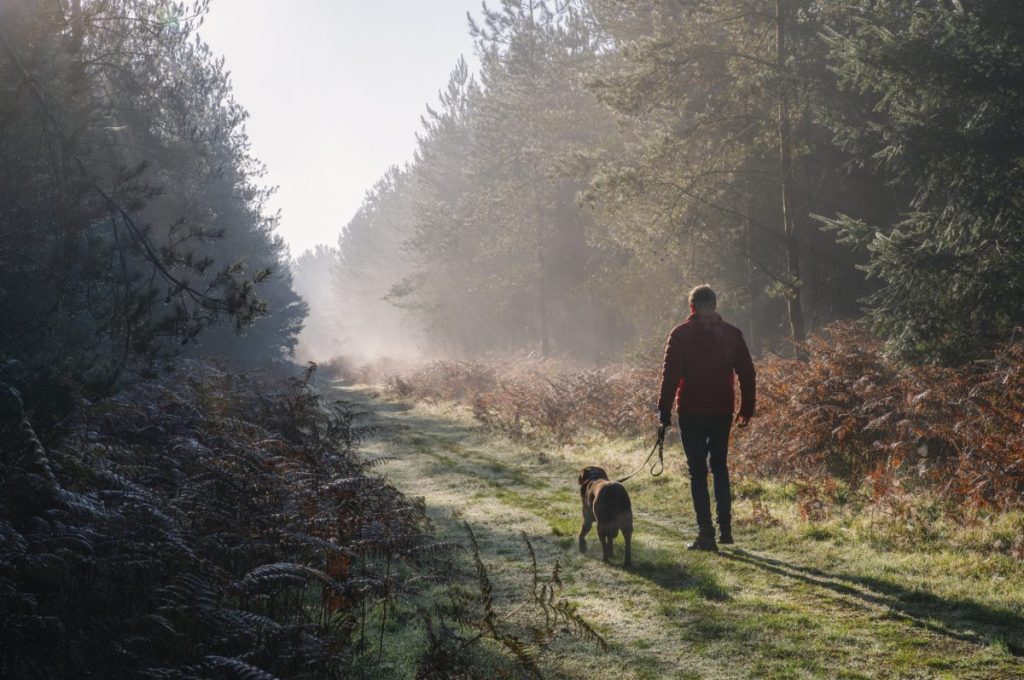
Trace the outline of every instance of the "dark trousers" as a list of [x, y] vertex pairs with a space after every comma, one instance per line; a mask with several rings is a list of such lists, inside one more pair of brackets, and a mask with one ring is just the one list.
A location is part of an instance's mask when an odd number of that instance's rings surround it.
[[701, 415], [684, 415], [679, 418], [680, 433], [689, 471], [691, 492], [699, 529], [701, 535], [714, 536], [707, 479], [709, 461], [714, 480], [717, 520], [720, 529], [731, 529], [731, 499], [727, 463], [728, 442], [732, 421], [732, 415], [705, 416]]

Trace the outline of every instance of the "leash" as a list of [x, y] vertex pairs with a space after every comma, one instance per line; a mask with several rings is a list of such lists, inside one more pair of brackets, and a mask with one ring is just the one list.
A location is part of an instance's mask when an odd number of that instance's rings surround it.
[[650, 472], [652, 476], [658, 476], [662, 474], [664, 470], [663, 453], [664, 440], [667, 428], [667, 425], [660, 425], [658, 431], [657, 439], [643, 463], [632, 473], [615, 481], [620, 483], [628, 480], [643, 470], [651, 459], [657, 450], [658, 455], [658, 460], [651, 464]]

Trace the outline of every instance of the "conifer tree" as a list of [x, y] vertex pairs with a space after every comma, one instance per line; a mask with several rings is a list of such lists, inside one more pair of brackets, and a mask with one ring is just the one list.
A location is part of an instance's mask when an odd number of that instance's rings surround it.
[[881, 167], [897, 190], [909, 195], [902, 221], [887, 224], [846, 216], [829, 221], [842, 237], [871, 254], [867, 272], [881, 287], [866, 300], [866, 313], [894, 351], [906, 359], [957, 364], [980, 354], [1024, 324], [1024, 188], [1024, 108], [1024, 6], [1007, 0], [983, 0], [960, 3], [889, 0], [868, 5], [856, 2], [838, 2], [852, 17], [849, 30], [830, 32], [831, 62], [845, 89], [858, 95], [860, 107], [835, 112], [838, 139], [864, 165]]

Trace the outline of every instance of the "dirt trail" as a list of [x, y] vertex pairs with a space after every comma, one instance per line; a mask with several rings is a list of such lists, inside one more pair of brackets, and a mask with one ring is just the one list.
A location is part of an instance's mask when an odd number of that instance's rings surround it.
[[689, 553], [683, 548], [693, 532], [679, 452], [670, 446], [666, 476], [655, 480], [646, 476], [628, 484], [637, 512], [633, 570], [621, 568], [621, 537], [613, 564], [603, 565], [595, 532], [591, 533], [587, 555], [575, 549], [580, 507], [574, 478], [580, 466], [599, 463], [619, 472], [637, 463], [639, 445], [629, 461], [613, 458], [614, 451], [587, 447], [541, 448], [518, 444], [478, 428], [464, 411], [453, 408], [409, 406], [377, 400], [371, 389], [334, 388], [334, 396], [368, 405], [381, 432], [362, 446], [367, 455], [393, 457], [383, 470], [388, 479], [410, 497], [421, 497], [442, 538], [463, 540], [462, 522], [472, 524], [499, 594], [513, 601], [528, 581], [521, 531], [529, 535], [543, 565], [560, 561], [566, 594], [613, 645], [609, 652], [567, 638], [555, 642], [545, 660], [546, 670], [557, 676], [578, 678], [921, 677], [1024, 678], [1024, 663], [1019, 656], [977, 635], [961, 611], [945, 616], [945, 601], [928, 603], [925, 595], [876, 579], [864, 578], [846, 568], [840, 555], [802, 559], [799, 540], [781, 548], [755, 525], [743, 525], [742, 513], [737, 510], [737, 546], [715, 555]]

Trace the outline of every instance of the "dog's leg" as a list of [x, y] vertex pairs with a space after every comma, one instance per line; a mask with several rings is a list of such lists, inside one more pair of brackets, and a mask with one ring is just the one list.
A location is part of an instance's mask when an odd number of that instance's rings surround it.
[[586, 511], [584, 513], [583, 523], [578, 537], [579, 543], [579, 550], [581, 553], [585, 553], [587, 549], [585, 538], [590, 531], [593, 524], [593, 517], [588, 517]]
[[588, 500], [589, 485], [585, 486], [581, 485], [580, 490], [582, 505], [582, 513], [583, 523], [578, 538], [580, 552], [585, 553], [587, 549], [585, 539], [591, 528], [595, 520], [592, 507]]
[[631, 545], [632, 527], [630, 522], [630, 525], [622, 529], [624, 541], [624, 567], [631, 567]]
[[608, 562], [611, 557], [611, 538], [607, 530], [598, 523], [598, 535], [602, 545], [603, 561]]

